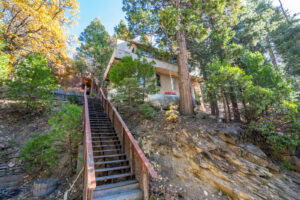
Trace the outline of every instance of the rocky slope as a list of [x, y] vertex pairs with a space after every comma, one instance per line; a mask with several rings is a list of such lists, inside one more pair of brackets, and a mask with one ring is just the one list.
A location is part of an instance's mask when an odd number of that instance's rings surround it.
[[269, 199], [275, 200], [284, 199], [299, 199], [300, 193], [300, 178], [299, 173], [290, 171], [280, 171], [278, 167], [269, 159], [263, 151], [251, 143], [243, 142], [241, 138], [243, 130], [238, 124], [227, 124], [219, 123], [209, 117], [191, 118], [181, 118], [180, 122], [173, 124], [165, 122], [163, 113], [158, 114], [155, 119], [148, 120], [136, 114], [132, 114], [123, 112], [123, 116], [133, 134], [149, 159], [159, 174], [159, 178], [151, 181], [151, 189], [152, 195], [161, 199], [252, 199], [250, 200]]

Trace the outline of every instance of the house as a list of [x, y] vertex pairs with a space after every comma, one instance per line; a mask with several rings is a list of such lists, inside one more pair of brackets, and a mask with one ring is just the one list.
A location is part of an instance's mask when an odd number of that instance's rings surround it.
[[[149, 62], [154, 61], [154, 66], [156, 69], [157, 89], [158, 87], [160, 96], [171, 96], [171, 95], [179, 97], [179, 89], [178, 70], [178, 66], [175, 58], [167, 60], [162, 58], [158, 58], [159, 56], [153, 54], [146, 50], [145, 45], [135, 41], [131, 41], [129, 42], [121, 40], [117, 40], [116, 46], [111, 57], [108, 65], [104, 74], [104, 80], [109, 82], [109, 72], [112, 67], [117, 64], [118, 60], [119, 60], [126, 56], [130, 56], [134, 59], [138, 59], [137, 50], [139, 54]], [[202, 101], [202, 94], [200, 86], [202, 79], [197, 71], [190, 72], [193, 99]]]

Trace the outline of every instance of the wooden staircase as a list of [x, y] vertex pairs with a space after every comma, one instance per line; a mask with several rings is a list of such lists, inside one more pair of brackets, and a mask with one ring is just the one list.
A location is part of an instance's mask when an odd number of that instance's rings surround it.
[[88, 98], [88, 105], [91, 135], [93, 153], [94, 163], [94, 167], [96, 186], [95, 190], [93, 192], [93, 199], [98, 200], [139, 200], [143, 199], [143, 194], [139, 187], [138, 181], [135, 178], [135, 174], [131, 167], [128, 159], [120, 140], [115, 131], [109, 118], [106, 114], [98, 98]]
[[145, 200], [149, 200], [149, 181], [150, 175], [153, 179], [157, 177], [156, 173], [132, 135], [130, 131], [114, 106], [106, 97], [104, 88], [95, 88], [96, 98], [87, 97], [87, 89], [85, 86], [84, 97], [83, 115], [84, 125], [84, 177], [83, 200], [137, 200], [141, 199]]

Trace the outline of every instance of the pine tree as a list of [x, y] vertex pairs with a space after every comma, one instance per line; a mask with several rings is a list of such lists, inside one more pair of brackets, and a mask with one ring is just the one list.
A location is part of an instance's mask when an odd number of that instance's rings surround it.
[[134, 38], [133, 34], [129, 31], [126, 24], [124, 20], [122, 19], [119, 24], [115, 27], [114, 26], [115, 36], [118, 40], [119, 39], [123, 40], [128, 41]]
[[78, 71], [85, 73], [87, 69], [92, 74], [93, 78], [97, 79], [101, 84], [102, 82], [103, 75], [105, 68], [106, 68], [112, 53], [111, 40], [109, 35], [102, 24], [99, 18], [95, 18], [85, 29], [80, 35], [79, 40], [81, 43], [76, 56], [75, 63]]
[[[204, 11], [212, 12], [216, 9], [223, 9], [220, 7], [224, 6], [223, 1], [209, 1], [197, 0], [193, 1], [173, 0], [164, 0], [160, 1], [148, 0], [140, 0], [136, 1], [130, 0], [124, 0], [123, 10], [127, 13], [127, 18], [129, 22], [130, 28], [135, 34], [149, 34], [154, 36], [159, 41], [157, 41], [163, 49], [176, 53], [178, 62], [180, 101], [180, 112], [184, 115], [191, 115], [193, 112], [193, 107], [190, 81], [188, 64], [187, 43], [187, 38], [191, 37], [200, 42], [207, 34], [208, 27], [204, 28], [207, 18]], [[231, 0], [226, 3], [233, 5], [238, 3], [238, 0]]]

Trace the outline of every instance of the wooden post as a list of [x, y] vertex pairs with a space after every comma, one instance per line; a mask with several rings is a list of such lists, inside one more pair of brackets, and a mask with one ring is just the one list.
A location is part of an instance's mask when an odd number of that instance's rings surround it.
[[148, 200], [149, 198], [149, 186], [148, 173], [145, 167], [144, 163], [143, 162], [142, 169], [142, 180], [143, 184], [142, 182], [143, 188], [142, 188], [144, 195], [144, 200]]
[[133, 160], [134, 158], [133, 157], [132, 144], [130, 141], [129, 146], [129, 159], [131, 166], [131, 172], [134, 173], [133, 166]]

